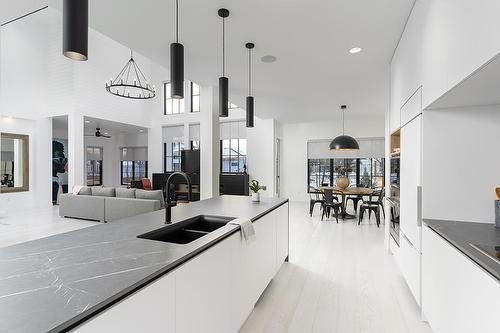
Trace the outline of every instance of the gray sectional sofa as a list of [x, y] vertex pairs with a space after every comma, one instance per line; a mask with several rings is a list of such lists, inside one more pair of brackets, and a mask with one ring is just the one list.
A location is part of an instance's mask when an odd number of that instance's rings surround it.
[[62, 194], [60, 198], [59, 216], [77, 218], [107, 222], [144, 213], [150, 212], [164, 208], [164, 200], [162, 191], [149, 191], [137, 189], [132, 189], [94, 186], [92, 187], [82, 187], [77, 195], [73, 194]]

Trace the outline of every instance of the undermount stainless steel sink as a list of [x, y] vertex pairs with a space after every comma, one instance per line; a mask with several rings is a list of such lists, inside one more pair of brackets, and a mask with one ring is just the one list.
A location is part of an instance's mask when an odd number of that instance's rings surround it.
[[187, 244], [212, 232], [226, 225], [230, 221], [236, 218], [232, 217], [227, 217], [203, 215], [199, 215], [167, 226], [166, 226], [141, 235], [137, 236], [139, 238], [165, 242], [181, 244]]

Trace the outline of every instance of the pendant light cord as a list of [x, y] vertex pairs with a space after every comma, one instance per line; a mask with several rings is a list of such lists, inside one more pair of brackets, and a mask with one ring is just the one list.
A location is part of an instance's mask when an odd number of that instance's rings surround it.
[[343, 130], [342, 134], [345, 135], [345, 110], [346, 109], [342, 108], [342, 120]]
[[179, 0], [176, 0], [176, 43], [180, 42], [179, 41]]
[[249, 49], [249, 58], [248, 56], [249, 62], [249, 84], [248, 89], [249, 93], [248, 91], [249, 96], [251, 96], [251, 82], [252, 84], [251, 77], [251, 72], [252, 74], [251, 67], [251, 49]]
[[222, 21], [222, 75], [224, 78], [225, 74], [225, 18], [223, 18]]

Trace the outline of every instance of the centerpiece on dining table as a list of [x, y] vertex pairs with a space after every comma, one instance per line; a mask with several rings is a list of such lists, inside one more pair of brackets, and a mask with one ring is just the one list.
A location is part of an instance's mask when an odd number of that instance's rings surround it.
[[346, 189], [350, 185], [350, 181], [348, 175], [348, 173], [353, 171], [351, 169], [343, 166], [337, 166], [335, 169], [336, 173], [340, 174], [340, 175], [336, 180], [336, 186], [342, 189]]

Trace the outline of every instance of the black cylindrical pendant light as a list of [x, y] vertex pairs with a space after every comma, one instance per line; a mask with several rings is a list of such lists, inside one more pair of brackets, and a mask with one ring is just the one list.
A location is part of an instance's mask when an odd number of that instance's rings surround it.
[[88, 0], [63, 0], [63, 55], [71, 59], [74, 60], [84, 61], [88, 59]]
[[330, 151], [331, 150], [355, 150], [359, 149], [359, 145], [357, 141], [352, 137], [344, 134], [344, 115], [345, 109], [348, 107], [345, 105], [341, 105], [342, 115], [342, 128], [343, 130], [342, 135], [338, 136], [332, 140], [332, 141], [329, 146]]
[[228, 117], [229, 113], [229, 79], [225, 75], [225, 20], [229, 15], [229, 10], [225, 9], [226, 8], [222, 8], [218, 10], [218, 14], [222, 19], [222, 77], [219, 78], [219, 117]]
[[246, 98], [246, 128], [250, 128], [254, 127], [254, 97], [252, 96], [251, 87], [252, 82], [251, 79], [251, 65], [252, 61], [251, 56], [251, 50], [255, 47], [254, 43], [250, 43], [250, 42], [245, 45], [248, 50], [248, 78], [249, 82], [248, 83], [248, 95]]
[[247, 96], [246, 99], [246, 127], [249, 128], [253, 128], [254, 126], [254, 97], [252, 96]]
[[176, 99], [180, 99], [184, 98], [184, 49], [183, 45], [179, 43], [179, 2], [180, 1], [176, 0], [176, 42], [170, 44], [170, 73], [171, 75], [170, 80], [171, 94], [172, 98]]

